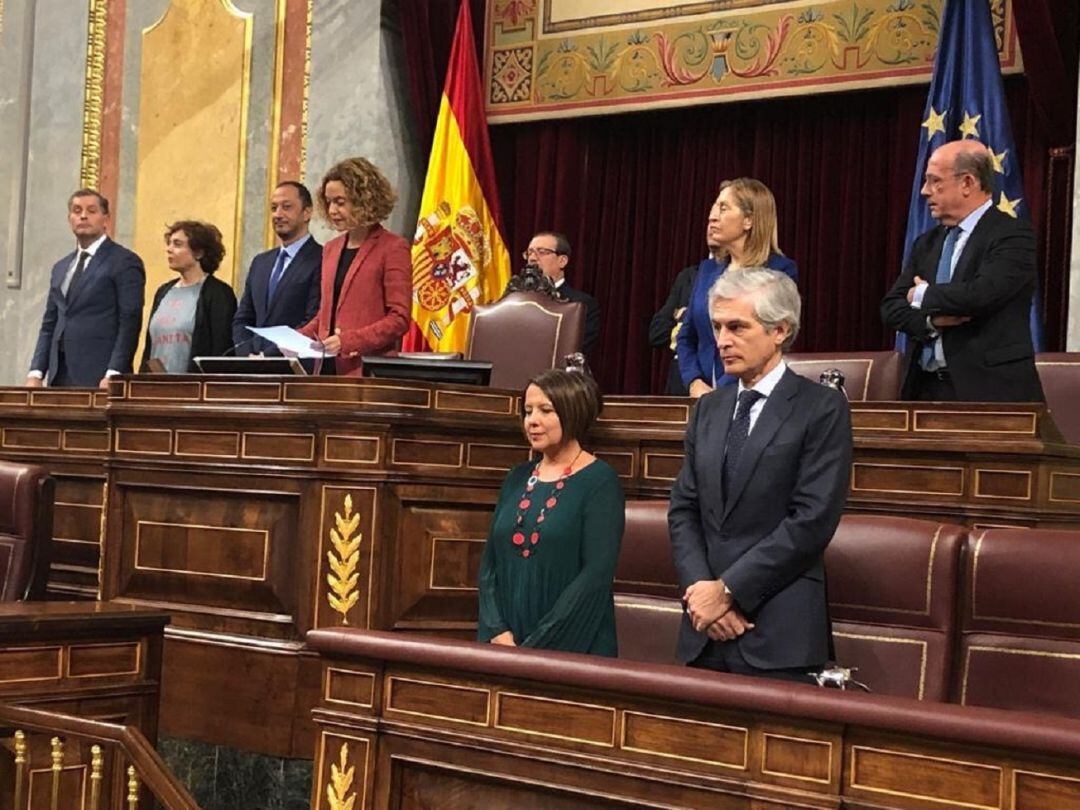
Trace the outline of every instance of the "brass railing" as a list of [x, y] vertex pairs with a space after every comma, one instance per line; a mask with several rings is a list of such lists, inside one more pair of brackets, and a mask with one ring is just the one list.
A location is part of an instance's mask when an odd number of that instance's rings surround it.
[[12, 807], [18, 810], [48, 806], [50, 810], [77, 808], [89, 810], [151, 810], [155, 805], [166, 810], [200, 810], [187, 791], [170, 772], [154, 748], [136, 728], [0, 703], [0, 746], [9, 752], [13, 785], [0, 785], [0, 806], [7, 806], [4, 795], [12, 797]]

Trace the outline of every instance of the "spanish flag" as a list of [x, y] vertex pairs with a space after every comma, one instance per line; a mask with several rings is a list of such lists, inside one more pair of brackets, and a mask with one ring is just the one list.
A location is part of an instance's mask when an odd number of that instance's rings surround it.
[[499, 299], [510, 277], [510, 259], [499, 229], [501, 219], [480, 79], [468, 0], [461, 3], [422, 197], [418, 224], [412, 248], [413, 284], [412, 318], [415, 324], [405, 342], [405, 349], [464, 352], [473, 306]]

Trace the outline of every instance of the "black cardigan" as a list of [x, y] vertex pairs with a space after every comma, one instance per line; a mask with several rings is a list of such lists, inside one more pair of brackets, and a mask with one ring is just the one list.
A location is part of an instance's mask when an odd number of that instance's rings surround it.
[[[232, 336], [232, 325], [237, 306], [237, 299], [231, 286], [209, 274], [203, 282], [197, 302], [191, 342], [191, 359], [188, 370], [192, 373], [198, 372], [193, 362], [195, 357], [224, 355], [233, 347]], [[179, 282], [179, 277], [160, 286], [155, 293], [152, 308], [148, 318], [140, 371], [147, 372], [151, 349], [149, 324], [167, 292]]]

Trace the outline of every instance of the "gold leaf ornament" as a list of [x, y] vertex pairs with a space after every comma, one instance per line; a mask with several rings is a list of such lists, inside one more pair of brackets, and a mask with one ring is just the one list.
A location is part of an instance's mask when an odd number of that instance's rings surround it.
[[356, 793], [348, 794], [353, 782], [355, 773], [355, 766], [348, 766], [348, 743], [342, 743], [339, 754], [339, 763], [331, 763], [331, 774], [326, 789], [330, 810], [352, 810], [356, 801]]
[[327, 600], [332, 609], [341, 614], [343, 624], [348, 624], [348, 612], [358, 603], [359, 597], [358, 583], [359, 579], [358, 565], [360, 556], [359, 551], [363, 534], [358, 532], [361, 514], [352, 512], [352, 501], [351, 494], [346, 494], [344, 501], [344, 514], [334, 513], [335, 526], [330, 531], [330, 550], [326, 553], [330, 570], [327, 576]]

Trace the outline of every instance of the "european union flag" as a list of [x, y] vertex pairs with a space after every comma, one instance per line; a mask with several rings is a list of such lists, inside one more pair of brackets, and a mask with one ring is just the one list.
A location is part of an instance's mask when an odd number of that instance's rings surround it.
[[[1015, 152], [1001, 74], [998, 52], [988, 0], [946, 0], [931, 84], [920, 133], [920, 146], [911, 196], [905, 240], [904, 264], [908, 259], [911, 247], [917, 237], [935, 225], [926, 202], [920, 193], [929, 156], [936, 148], [949, 141], [968, 138], [979, 140], [992, 150], [997, 183], [993, 195], [997, 209], [1014, 217], [1027, 217], [1029, 208], [1024, 201], [1019, 158]], [[1030, 322], [1035, 351], [1041, 351], [1044, 343], [1041, 317], [1041, 297], [1037, 286], [1033, 300]], [[904, 349], [904, 334], [897, 336], [897, 350]]]

